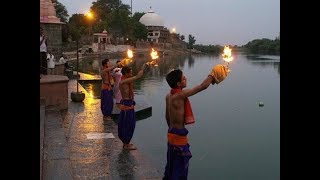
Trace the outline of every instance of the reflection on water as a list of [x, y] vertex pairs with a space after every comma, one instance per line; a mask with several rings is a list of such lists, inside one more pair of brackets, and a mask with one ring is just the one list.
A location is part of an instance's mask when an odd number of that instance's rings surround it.
[[261, 66], [263, 67], [270, 66], [277, 70], [278, 74], [280, 74], [280, 56], [270, 55], [246, 55], [247, 61], [254, 65]]
[[79, 80], [79, 82], [83, 88], [87, 91], [90, 96], [90, 97], [98, 99], [100, 99], [101, 95], [101, 82], [102, 84], [101, 80]]
[[[212, 86], [196, 95], [190, 97], [194, 114], [196, 119], [196, 124], [185, 126], [189, 131], [189, 141], [193, 156], [190, 161], [189, 174], [189, 179], [244, 179], [248, 180], [265, 179], [280, 180], [280, 56], [248, 56], [238, 53], [233, 53], [234, 59], [230, 64], [231, 71], [226, 80], [219, 84]], [[201, 83], [211, 70], [212, 66], [225, 63], [220, 56], [186, 56], [172, 57], [166, 56], [159, 59], [157, 67], [153, 67], [140, 79], [134, 83], [134, 90], [136, 95], [146, 99], [152, 106], [152, 115], [143, 121], [138, 121], [136, 127], [132, 141], [138, 146], [140, 151], [148, 156], [162, 173], [166, 163], [166, 139], [167, 125], [165, 119], [165, 96], [170, 90], [164, 76], [173, 69], [180, 68], [187, 77], [187, 88], [191, 88]], [[81, 71], [89, 73], [99, 72], [96, 63], [100, 67], [101, 59], [93, 60], [82, 60]], [[150, 59], [136, 58], [132, 65], [135, 75], [145, 61]], [[98, 98], [100, 91], [95, 92], [99, 85], [83, 85], [92, 92], [93, 96]], [[264, 103], [263, 108], [258, 105], [259, 101]], [[111, 59], [112, 64], [118, 59]]]

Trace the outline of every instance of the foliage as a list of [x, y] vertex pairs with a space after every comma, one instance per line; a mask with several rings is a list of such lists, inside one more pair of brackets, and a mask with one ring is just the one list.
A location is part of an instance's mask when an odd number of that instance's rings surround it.
[[207, 53], [214, 53], [214, 54], [222, 52], [223, 48], [222, 46], [218, 45], [214, 46], [216, 45], [205, 45], [199, 44], [201, 45], [196, 44], [198, 45], [194, 45], [194, 49], [195, 49], [202, 52]]
[[194, 44], [195, 44], [196, 40], [195, 41], [195, 37], [190, 34], [189, 35], [189, 40], [187, 46], [188, 49], [192, 49]]
[[[59, 19], [60, 18], [61, 23], [62, 22], [67, 23], [68, 17], [69, 17], [68, 12], [66, 9], [66, 7], [62, 4], [60, 2], [56, 1], [55, 5], [56, 15]], [[62, 42], [67, 42], [68, 40], [69, 33], [68, 26], [66, 25], [62, 25]]]
[[265, 38], [261, 39], [256, 39], [249, 42], [245, 45], [243, 47], [248, 53], [257, 54], [280, 54], [280, 38], [276, 38], [275, 40], [272, 40]]
[[76, 39], [81, 37], [85, 32], [87, 27], [83, 14], [73, 14], [72, 17], [70, 17], [68, 25], [69, 31], [72, 38], [72, 40], [76, 40]]
[[60, 2], [56, 1], [55, 5], [56, 15], [59, 19], [60, 17], [61, 22], [67, 23], [68, 17], [69, 17], [68, 12], [66, 9], [66, 7], [62, 4]]
[[93, 31], [96, 32], [101, 32], [105, 30], [107, 30], [108, 26], [108, 22], [106, 20], [102, 20], [98, 22], [97, 22], [93, 28]]
[[132, 17], [134, 21], [139, 22], [140, 18], [146, 13], [141, 12], [143, 13], [139, 12], [135, 12], [133, 16]]
[[185, 36], [183, 35], [181, 35], [180, 38], [180, 40], [184, 41], [185, 40]]
[[139, 40], [147, 40], [147, 37], [148, 31], [145, 25], [139, 22], [135, 21], [134, 24], [133, 32], [132, 37], [134, 41]]

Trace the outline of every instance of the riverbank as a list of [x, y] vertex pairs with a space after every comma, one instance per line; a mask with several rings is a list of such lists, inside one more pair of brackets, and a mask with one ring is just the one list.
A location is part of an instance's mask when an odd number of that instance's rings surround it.
[[[102, 51], [104, 52], [99, 52], [85, 53], [79, 52], [78, 55], [79, 55], [79, 59], [88, 58], [108, 57], [112, 59], [117, 58], [123, 58], [127, 57], [127, 52], [125, 51], [109, 52], [111, 51]], [[198, 54], [203, 54], [202, 52], [192, 49], [194, 50], [182, 49], [158, 49], [154, 48], [158, 51], [158, 55], [161, 57], [162, 56], [177, 56], [181, 55]], [[136, 57], [149, 57], [150, 55], [151, 49], [149, 48], [132, 48], [133, 53], [135, 58]], [[63, 54], [67, 59], [69, 61], [78, 59], [77, 58], [77, 52], [75, 51], [71, 51], [69, 52], [64, 52]]]

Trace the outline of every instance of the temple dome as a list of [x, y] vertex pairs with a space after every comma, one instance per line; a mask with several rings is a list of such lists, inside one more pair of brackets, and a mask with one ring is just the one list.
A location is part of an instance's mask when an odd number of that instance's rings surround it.
[[139, 22], [145, 25], [146, 26], [164, 26], [164, 22], [162, 18], [151, 9], [151, 8], [150, 6], [150, 10], [140, 18]]

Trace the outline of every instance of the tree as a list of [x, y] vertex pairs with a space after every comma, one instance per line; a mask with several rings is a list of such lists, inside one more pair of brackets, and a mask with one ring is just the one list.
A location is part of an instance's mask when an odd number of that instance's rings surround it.
[[[96, 2], [92, 2], [92, 6], [90, 8], [94, 13], [97, 18], [102, 20], [107, 19], [109, 14], [113, 11], [120, 8], [123, 5], [121, 1], [119, 0], [97, 0]], [[129, 11], [129, 7], [130, 6], [126, 5], [128, 7], [128, 11]]]
[[182, 35], [180, 36], [180, 40], [184, 41], [185, 37], [186, 36]]
[[264, 39], [256, 39], [249, 42], [245, 45], [243, 46], [246, 50], [247, 52], [255, 54], [280, 54], [280, 39], [271, 40], [266, 38], [262, 38]]
[[[56, 2], [54, 5], [56, 11], [56, 15], [59, 19], [60, 17], [61, 22], [67, 23], [68, 17], [69, 17], [68, 12], [66, 9], [66, 7], [61, 3], [57, 1]], [[69, 30], [67, 25], [62, 25], [62, 42], [67, 42], [69, 34]]]
[[139, 40], [143, 39], [144, 40], [148, 39], [147, 38], [148, 31], [145, 25], [139, 22], [134, 22], [133, 37], [133, 41]]
[[188, 49], [192, 49], [194, 44], [195, 44], [196, 40], [195, 41], [195, 37], [190, 34], [189, 35], [188, 48]]
[[72, 39], [74, 40], [80, 37], [77, 36], [82, 36], [84, 34], [87, 27], [85, 20], [85, 18], [83, 14], [73, 14], [69, 19], [68, 28], [71, 34]]
[[108, 22], [104, 20], [100, 20], [102, 21], [97, 22], [95, 26], [94, 27], [94, 32], [102, 32], [103, 30], [107, 30], [108, 26]]
[[68, 12], [66, 9], [66, 7], [62, 4], [60, 2], [56, 1], [55, 5], [56, 15], [59, 19], [60, 17], [61, 22], [67, 23], [68, 17], [69, 17]]
[[132, 18], [134, 19], [132, 20], [139, 22], [140, 18], [146, 13], [140, 12], [135, 12]]

